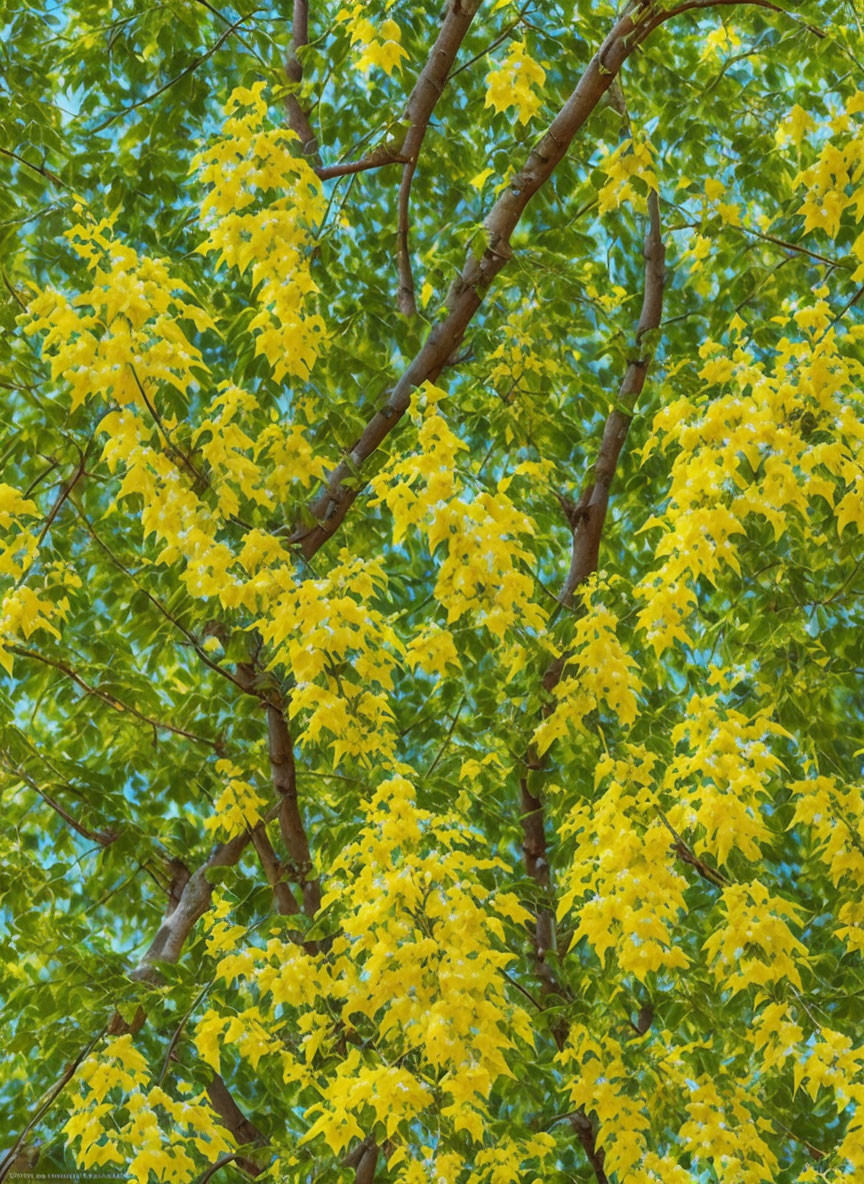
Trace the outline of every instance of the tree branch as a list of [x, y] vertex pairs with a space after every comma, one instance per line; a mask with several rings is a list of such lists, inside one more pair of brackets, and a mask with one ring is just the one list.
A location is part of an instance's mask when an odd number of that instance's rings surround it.
[[319, 879], [310, 876], [313, 866], [308, 840], [299, 807], [293, 746], [282, 706], [267, 702], [268, 741], [272, 780], [280, 799], [278, 814], [283, 841], [294, 871], [301, 885], [305, 912], [310, 918], [316, 914], [320, 906], [321, 895]]
[[319, 179], [326, 180], [359, 173], [395, 163], [405, 162], [401, 152], [401, 145], [386, 144], [378, 147], [358, 161], [337, 163], [333, 165], [320, 167], [316, 171]]
[[[222, 1125], [231, 1133], [238, 1145], [254, 1144], [261, 1147], [268, 1143], [267, 1138], [239, 1108], [221, 1076], [215, 1075], [205, 1088], [211, 1105]], [[255, 1176], [264, 1171], [264, 1167], [244, 1157], [235, 1157], [237, 1163], [247, 1174]]]
[[569, 515], [573, 529], [573, 537], [570, 567], [559, 598], [562, 604], [568, 604], [574, 592], [597, 568], [600, 542], [607, 511], [611, 484], [629, 428], [636, 403], [643, 389], [652, 358], [653, 349], [649, 335], [658, 330], [661, 322], [665, 281], [665, 250], [661, 234], [659, 200], [656, 192], [650, 191], [648, 198], [649, 224], [644, 246], [645, 270], [642, 308], [636, 331], [633, 352], [618, 391], [617, 405], [608, 416], [592, 477]]
[[372, 1184], [374, 1177], [380, 1150], [374, 1141], [366, 1147], [355, 1169], [355, 1184]]
[[0, 146], [0, 154], [12, 159], [37, 174], [50, 181], [54, 184], [63, 188], [69, 188], [69, 186], [55, 173], [43, 166], [34, 165], [23, 157], [10, 149]]
[[106, 703], [118, 712], [127, 714], [150, 726], [156, 731], [163, 730], [219, 751], [220, 746], [219, 742], [149, 716], [117, 698], [111, 694], [89, 684], [72, 668], [62, 661], [49, 658], [37, 652], [18, 645], [10, 645], [9, 650], [18, 656], [35, 660], [57, 670], [76, 683], [82, 690]]
[[[655, 332], [661, 323], [665, 282], [665, 250], [662, 238], [658, 195], [653, 190], [648, 196], [648, 226], [643, 253], [645, 264], [642, 307], [635, 335], [634, 350], [619, 387], [617, 405], [607, 419], [593, 475], [576, 505], [564, 503], [574, 533], [570, 569], [559, 599], [559, 607], [568, 603], [576, 587], [596, 569], [611, 484], [636, 402], [643, 389], [652, 356], [646, 335]], [[565, 994], [547, 961], [548, 951], [555, 951], [556, 944], [543, 801], [530, 790], [526, 775], [520, 780], [524, 858], [526, 870], [538, 886], [546, 902], [536, 908], [535, 959], [544, 994]], [[588, 1114], [580, 1110], [567, 1116], [599, 1183], [607, 1184], [604, 1151], [598, 1146], [595, 1125]], [[566, 661], [566, 654], [549, 665], [543, 677], [543, 688], [550, 693], [562, 677]], [[569, 1026], [563, 1018], [553, 1024], [553, 1034], [559, 1049], [565, 1045]], [[539, 769], [542, 763], [532, 747], [524, 760], [528, 769]]]
[[73, 830], [84, 838], [105, 847], [116, 841], [119, 836], [119, 832], [113, 828], [105, 831], [92, 831], [79, 822], [44, 790], [39, 786], [37, 782], [21, 769], [8, 763], [4, 758], [1, 762], [7, 770], [31, 789], [65, 821]]
[[[299, 89], [303, 76], [303, 70], [298, 54], [309, 42], [308, 24], [309, 16], [308, 0], [294, 0], [292, 20], [292, 47], [285, 67], [288, 80]], [[303, 154], [317, 159], [319, 150], [317, 138], [313, 130], [308, 116], [296, 95], [291, 92], [287, 98], [287, 105], [289, 125], [301, 141]]]
[[[198, 920], [210, 906], [212, 895], [212, 886], [207, 877], [207, 872], [213, 868], [236, 866], [253, 836], [253, 831], [247, 831], [214, 848], [209, 858], [186, 879], [173, 907], [169, 907], [155, 936], [130, 977], [138, 981], [156, 984], [161, 980], [156, 963], [160, 961], [174, 963], [178, 960], [184, 944]], [[108, 1028], [112, 1035], [138, 1031], [146, 1020], [146, 1014], [140, 1007], [131, 1025], [116, 1011]], [[258, 826], [263, 827], [277, 814], [278, 806], [273, 806]]]
[[442, 93], [457, 53], [482, 0], [450, 0], [437, 38], [408, 98], [402, 118], [409, 126], [403, 138], [375, 148], [360, 160], [318, 168], [317, 175], [323, 180], [361, 172], [395, 163], [402, 163], [404, 167], [399, 199], [399, 236], [398, 259], [400, 282], [398, 308], [409, 315], [415, 314], [413, 279], [407, 245], [408, 210], [411, 182], [421, 147], [431, 115]]
[[406, 115], [410, 123], [400, 154], [405, 160], [398, 198], [398, 218], [397, 247], [399, 284], [397, 301], [400, 312], [407, 316], [414, 316], [417, 312], [409, 244], [410, 221], [409, 216], [411, 188], [421, 149], [431, 115], [442, 93], [457, 53], [480, 6], [481, 0], [451, 0], [437, 39], [407, 103]]
[[272, 888], [275, 904], [279, 913], [283, 915], [296, 915], [299, 911], [299, 906], [284, 875], [284, 871], [264, 827], [258, 827], [253, 833], [252, 841], [268, 882]]
[[[495, 203], [485, 221], [488, 245], [480, 259], [470, 254], [448, 298], [448, 313], [434, 328], [393, 389], [385, 406], [374, 414], [344, 460], [333, 471], [326, 487], [310, 507], [316, 526], [295, 531], [292, 538], [307, 558], [315, 554], [340, 525], [359, 491], [356, 485], [357, 472], [407, 411], [414, 390], [427, 380], [434, 381], [462, 340], [489, 287], [511, 257], [510, 238], [531, 199], [548, 180], [578, 132], [609, 87], [626, 59], [647, 35], [646, 28], [634, 18], [646, 12], [643, 0], [631, 2], [587, 67], [579, 83], [521, 169]], [[424, 83], [424, 93], [431, 94], [436, 87], [431, 77]]]
[[35, 1111], [23, 1130], [0, 1162], [0, 1184], [10, 1172], [20, 1151], [24, 1145], [29, 1134], [37, 1125], [54, 1103], [68, 1083], [74, 1076], [80, 1066], [105, 1033], [104, 1027], [97, 1035], [66, 1067], [62, 1075], [38, 1103]]

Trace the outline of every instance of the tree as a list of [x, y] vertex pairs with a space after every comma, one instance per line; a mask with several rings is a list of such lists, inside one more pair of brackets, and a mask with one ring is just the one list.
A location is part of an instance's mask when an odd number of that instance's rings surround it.
[[4, 12], [3, 205], [2, 744], [3, 1177], [34, 1169], [84, 1169], [185, 1184], [212, 1178], [461, 1184], [582, 1180], [623, 1183], [864, 1181], [864, 803], [861, 716], [864, 485], [861, 297], [864, 292], [864, 42], [854, 4], [629, 0], [625, 4], [382, 0], [221, 8], [201, 0], [146, 6], [73, 0], [63, 8], [12, 5]]

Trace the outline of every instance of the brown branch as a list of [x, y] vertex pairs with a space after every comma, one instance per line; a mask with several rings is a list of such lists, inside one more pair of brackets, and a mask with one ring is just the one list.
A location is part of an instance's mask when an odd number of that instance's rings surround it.
[[[217, 848], [204, 865], [191, 875], [180, 859], [170, 861], [173, 874], [167, 897], [166, 912], [161, 926], [146, 953], [131, 977], [140, 981], [158, 983], [161, 977], [154, 963], [158, 961], [176, 962], [186, 939], [197, 921], [210, 905], [212, 889], [206, 874], [211, 867], [236, 865], [250, 838], [253, 843], [265, 833], [266, 819], [250, 832], [238, 836]], [[253, 1144], [260, 1147], [267, 1145], [268, 1139], [240, 1109], [221, 1076], [215, 1075], [205, 1088], [210, 1104], [220, 1121], [239, 1145]], [[208, 984], [201, 992], [174, 1032], [168, 1047], [159, 1079], [160, 1084], [165, 1080], [173, 1054], [188, 1020], [212, 984]], [[146, 1014], [140, 1006], [130, 1025], [116, 1011], [107, 1029], [112, 1035], [138, 1031], [146, 1020]], [[233, 1159], [245, 1174], [257, 1177], [265, 1168], [244, 1156], [234, 1155]]]
[[313, 861], [299, 804], [293, 743], [286, 720], [284, 707], [275, 689], [263, 696], [257, 686], [257, 669], [253, 662], [237, 664], [237, 673], [246, 691], [259, 695], [267, 716], [268, 746], [272, 782], [279, 800], [275, 808], [285, 849], [290, 861], [290, 869], [281, 865], [266, 835], [256, 840], [256, 849], [278, 904], [281, 898], [280, 911], [285, 914], [297, 913], [296, 901], [291, 906], [278, 884], [284, 880], [286, 871], [301, 886], [304, 913], [310, 918], [314, 917], [320, 907], [321, 893], [319, 880], [312, 875]]
[[[292, 47], [285, 68], [288, 79], [298, 90], [302, 82], [303, 71], [298, 52], [308, 45], [309, 39], [308, 25], [309, 19], [309, 11], [308, 0], [294, 0], [292, 19]], [[319, 150], [317, 138], [313, 130], [307, 113], [294, 93], [289, 93], [286, 101], [289, 124], [300, 140], [304, 155], [317, 159]]]
[[[205, 1087], [211, 1106], [219, 1118], [220, 1122], [231, 1134], [239, 1146], [251, 1144], [261, 1147], [268, 1143], [267, 1138], [239, 1108], [221, 1076], [215, 1074], [213, 1078]], [[264, 1167], [244, 1157], [235, 1156], [235, 1161], [249, 1175], [256, 1176], [264, 1171]]]
[[456, 55], [480, 6], [481, 0], [451, 0], [437, 38], [407, 102], [405, 116], [411, 122], [399, 154], [405, 159], [398, 198], [397, 256], [399, 285], [397, 299], [400, 312], [407, 316], [415, 316], [417, 312], [409, 243], [410, 218], [409, 213], [411, 188], [421, 149], [431, 115], [442, 93]]
[[538, 886], [543, 900], [537, 907], [534, 938], [535, 963], [543, 994], [565, 994], [547, 960], [548, 954], [556, 952], [555, 918], [551, 903], [551, 880], [542, 801], [533, 795], [526, 776], [520, 780], [521, 804], [521, 824], [523, 835], [522, 847], [526, 872]]
[[[645, 335], [656, 330], [661, 321], [665, 278], [665, 254], [662, 240], [658, 196], [652, 191], [648, 200], [649, 226], [644, 246], [645, 270], [643, 304], [636, 332], [634, 358], [629, 361], [618, 392], [618, 406], [608, 417], [592, 479], [576, 506], [561, 498], [573, 530], [573, 542], [570, 569], [558, 603], [566, 605], [575, 589], [596, 567], [611, 482], [626, 436], [632, 410], [643, 388], [650, 363], [650, 353], [645, 347]], [[526, 871], [548, 901], [551, 887], [542, 800], [529, 789], [527, 775], [521, 778], [521, 820]], [[555, 951], [554, 915], [548, 902], [536, 910], [535, 953], [537, 969], [545, 993], [564, 994], [547, 962], [547, 953]], [[553, 662], [543, 676], [543, 689], [550, 693], [561, 679], [566, 661], [566, 655]], [[542, 764], [533, 748], [526, 755], [524, 763], [528, 769], [538, 770]]]
[[[493, 206], [484, 223], [489, 243], [480, 259], [470, 253], [459, 278], [451, 289], [446, 316], [433, 328], [422, 347], [394, 387], [385, 406], [375, 413], [343, 461], [334, 469], [326, 487], [310, 507], [316, 526], [297, 530], [292, 537], [307, 558], [313, 556], [339, 526], [359, 492], [356, 481], [357, 472], [401, 418], [409, 406], [413, 390], [427, 380], [434, 381], [461, 342], [490, 285], [512, 256], [509, 240], [529, 202], [550, 177], [576, 135], [607, 90], [624, 62], [648, 33], [635, 19], [645, 9], [642, 0], [637, 0], [627, 8], [588, 65], [580, 81], [524, 165]], [[430, 77], [423, 89], [431, 94], [436, 88]]]
[[695, 869], [701, 877], [715, 886], [724, 887], [731, 883], [723, 873], [707, 864], [695, 854], [672, 825], [659, 805], [655, 805], [658, 815], [673, 839], [671, 850], [684, 862]]
[[220, 751], [220, 742], [149, 716], [117, 698], [111, 694], [89, 684], [72, 668], [62, 661], [49, 658], [37, 652], [18, 645], [10, 645], [9, 650], [18, 656], [34, 660], [55, 669], [76, 683], [82, 690], [104, 702], [121, 714], [127, 714], [150, 726], [156, 731], [163, 730]]
[[[642, 392], [651, 360], [648, 336], [660, 327], [665, 283], [665, 251], [662, 239], [658, 196], [653, 190], [648, 197], [648, 228], [643, 251], [645, 266], [642, 307], [635, 335], [634, 350], [619, 387], [617, 404], [607, 419], [593, 475], [577, 504], [559, 495], [574, 534], [570, 569], [559, 599], [559, 608], [567, 604], [577, 586], [596, 569], [611, 483], [638, 397]], [[526, 872], [537, 885], [543, 898], [535, 911], [535, 964], [544, 994], [566, 995], [548, 962], [548, 954], [555, 951], [556, 940], [543, 802], [529, 787], [527, 775], [520, 780], [523, 847]], [[599, 1184], [607, 1184], [604, 1151], [598, 1146], [595, 1122], [581, 1109], [567, 1116]], [[564, 654], [548, 667], [542, 679], [544, 690], [551, 693], [563, 674], [567, 658]], [[553, 1023], [552, 1032], [559, 1049], [565, 1045], [570, 1025], [562, 1016]], [[532, 746], [523, 761], [529, 770], [539, 770], [543, 764]]]
[[[425, 342], [393, 388], [385, 405], [374, 413], [344, 459], [332, 472], [326, 487], [308, 509], [316, 525], [296, 529], [291, 539], [308, 559], [335, 533], [361, 489], [356, 477], [365, 462], [397, 424], [409, 406], [413, 391], [426, 381], [435, 381], [463, 338], [491, 283], [511, 258], [510, 238], [530, 200], [544, 185], [566, 153], [572, 141], [613, 82], [625, 61], [662, 23], [690, 9], [711, 7], [709, 0], [699, 0], [650, 15], [650, 0], [631, 0], [588, 65], [576, 87], [518, 174], [514, 176], [487, 216], [484, 224], [489, 245], [480, 259], [469, 253], [461, 274], [449, 293], [447, 314], [432, 329]], [[790, 15], [769, 0], [711, 0], [718, 5], [749, 4]], [[434, 87], [431, 76], [426, 81]]]
[[117, 120], [152, 101], [164, 93], [184, 78], [195, 71], [219, 50], [228, 37], [249, 19], [254, 14], [250, 13], [240, 17], [227, 28], [210, 48], [196, 58], [186, 67], [177, 74], [155, 90], [114, 113], [92, 130], [91, 134], [95, 135], [104, 130]]
[[603, 1149], [597, 1146], [597, 1132], [594, 1124], [588, 1115], [578, 1110], [568, 1115], [568, 1119], [584, 1151], [594, 1173], [598, 1184], [608, 1184], [608, 1177], [605, 1172], [605, 1155]]
[[661, 10], [650, 21], [649, 32], [668, 20], [689, 11], [698, 10], [706, 10], [716, 7], [741, 7], [748, 6], [757, 7], [789, 17], [819, 39], [825, 39], [828, 35], [824, 30], [802, 19], [795, 14], [768, 0], [688, 0], [673, 9]]
[[319, 179], [326, 180], [359, 173], [395, 163], [404, 163], [404, 158], [401, 152], [401, 144], [395, 144], [380, 145], [358, 161], [344, 162], [318, 168], [316, 172]]
[[[174, 905], [167, 911], [157, 932], [147, 950], [130, 976], [134, 980], [158, 985], [160, 978], [157, 962], [176, 963], [186, 940], [197, 922], [210, 906], [212, 895], [212, 886], [206, 874], [213, 868], [236, 866], [255, 831], [246, 831], [215, 848], [207, 860], [185, 880]], [[146, 1014], [140, 1009], [130, 1025], [116, 1012], [109, 1026], [112, 1035], [138, 1031], [146, 1020]], [[273, 806], [258, 825], [263, 828], [277, 813], [278, 807]]]
[[130, 369], [145, 405], [156, 425], [157, 431], [164, 439], [171, 459], [178, 458], [183, 466], [192, 475], [195, 485], [209, 487], [209, 481], [197, 468], [189, 457], [173, 441], [169, 432], [154, 405], [150, 400], [133, 364], [129, 362]]
[[157, 1081], [158, 1086], [163, 1085], [169, 1069], [176, 1048], [190, 1018], [213, 984], [212, 979], [201, 991], [172, 1034], [163, 1062], [163, 1066]]
[[221, 1157], [208, 1167], [197, 1179], [196, 1184], [206, 1184], [224, 1167], [232, 1163], [237, 1162], [239, 1166], [243, 1166], [241, 1162], [243, 1158], [236, 1153], [230, 1153]]
[[643, 389], [652, 358], [651, 336], [661, 324], [665, 281], [665, 250], [661, 234], [659, 200], [656, 191], [650, 191], [648, 199], [649, 224], [644, 246], [645, 272], [642, 307], [636, 331], [633, 352], [618, 391], [617, 405], [607, 418], [599, 451], [592, 477], [569, 514], [573, 530], [570, 568], [560, 595], [561, 604], [568, 604], [575, 590], [597, 569], [600, 542], [607, 511], [610, 488], [631, 421], [634, 408]]
[[253, 833], [252, 841], [267, 880], [273, 891], [274, 901], [279, 913], [283, 915], [296, 915], [299, 911], [299, 907], [288, 882], [285, 878], [285, 872], [263, 827], [258, 827]]
[[449, 74], [447, 79], [448, 83], [454, 78], [488, 55], [509, 38], [511, 34], [522, 22], [534, 0], [527, 0], [514, 20], [480, 52], [474, 55]]
[[[378, 146], [358, 161], [320, 167], [316, 173], [323, 180], [361, 172], [399, 162], [405, 166], [400, 194], [399, 249], [400, 295], [399, 307], [403, 312], [402, 281], [403, 266], [401, 246], [401, 235], [404, 223], [407, 250], [407, 211], [411, 180], [406, 178], [409, 169], [412, 176], [431, 115], [442, 93], [457, 53], [482, 0], [450, 0], [438, 36], [407, 100], [402, 119], [409, 127], [402, 139]], [[413, 280], [408, 259], [406, 291], [411, 290], [411, 311], [417, 311], [413, 307]]]
[[2, 763], [9, 772], [28, 786], [70, 826], [73, 830], [84, 838], [105, 847], [116, 841], [120, 832], [113, 828], [105, 831], [92, 831], [78, 821], [70, 814], [43, 789], [39, 786], [37, 782], [22, 770], [3, 759]]
[[81, 454], [80, 459], [75, 471], [69, 480], [61, 484], [60, 492], [45, 520], [36, 543], [37, 548], [41, 546], [47, 534], [65, 502], [69, 498], [78, 482], [84, 474], [87, 456], [87, 450]]
[[374, 1141], [366, 1146], [355, 1170], [355, 1184], [372, 1184], [374, 1177], [380, 1150]]
[[0, 1184], [10, 1172], [15, 1164], [18, 1155], [25, 1143], [28, 1136], [51, 1107], [94, 1047], [106, 1032], [104, 1027], [97, 1035], [66, 1067], [60, 1078], [40, 1100], [33, 1115], [0, 1163]]
[[409, 240], [410, 224], [410, 196], [413, 179], [417, 165], [417, 157], [404, 164], [397, 202], [397, 264], [398, 276], [397, 305], [400, 312], [407, 317], [417, 316], [417, 309]]
[[764, 233], [747, 226], [743, 225], [737, 228], [743, 233], [751, 235], [761, 240], [797, 254], [802, 254], [829, 267], [839, 269], [848, 268], [848, 264], [837, 261], [804, 247], [797, 243], [793, 243], [775, 236]]
[[167, 862], [167, 869], [171, 874], [171, 879], [168, 887], [165, 914], [167, 916], [174, 911], [182, 898], [182, 894], [190, 878], [191, 873], [185, 863], [177, 857], [171, 857]]
[[293, 746], [282, 706], [268, 702], [266, 707], [267, 715], [269, 754], [273, 784], [280, 798], [278, 814], [283, 841], [292, 865], [292, 870], [301, 885], [304, 909], [308, 917], [314, 917], [320, 907], [321, 895], [319, 880], [311, 875], [313, 865], [308, 840], [299, 807]]
[[0, 146], [0, 154], [12, 159], [37, 174], [57, 185], [63, 188], [69, 188], [69, 186], [55, 173], [43, 166], [35, 165], [28, 161], [17, 153], [7, 148]]

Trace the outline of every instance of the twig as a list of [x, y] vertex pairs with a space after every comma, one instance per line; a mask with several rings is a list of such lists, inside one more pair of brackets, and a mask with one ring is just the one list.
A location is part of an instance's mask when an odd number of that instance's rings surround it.
[[89, 684], [73, 669], [62, 661], [49, 658], [37, 652], [19, 645], [10, 645], [9, 650], [18, 656], [34, 660], [57, 670], [73, 681], [87, 693], [101, 700], [120, 713], [126, 713], [151, 727], [156, 731], [166, 731], [197, 743], [202, 744], [219, 751], [221, 747], [220, 742], [146, 715], [111, 694]]
[[27, 1137], [54, 1103], [67, 1084], [74, 1076], [80, 1066], [105, 1033], [104, 1027], [99, 1033], [75, 1059], [69, 1063], [57, 1082], [40, 1101], [35, 1112], [0, 1163], [0, 1184], [6, 1177], [14, 1163], [18, 1153], [26, 1141]]

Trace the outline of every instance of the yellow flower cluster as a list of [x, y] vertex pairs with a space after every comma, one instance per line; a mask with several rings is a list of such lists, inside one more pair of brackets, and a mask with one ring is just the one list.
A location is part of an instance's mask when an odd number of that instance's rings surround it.
[[654, 551], [659, 565], [643, 579], [636, 593], [644, 603], [637, 620], [658, 655], [677, 641], [692, 643], [692, 615], [697, 606], [695, 583], [701, 578], [717, 586], [728, 571], [741, 575], [736, 536], [745, 536], [754, 518], [769, 524], [777, 541], [793, 528], [808, 538], [807, 525], [813, 514], [832, 508], [840, 532], [851, 522], [864, 532], [864, 417], [861, 413], [860, 381], [862, 370], [850, 347], [859, 334], [853, 327], [845, 343], [832, 327], [826, 289], [818, 288], [812, 303], [778, 318], [802, 339], [784, 336], [777, 342], [772, 365], [758, 360], [741, 339], [742, 321], [733, 322], [732, 333], [737, 339], [731, 349], [711, 340], [700, 346], [705, 393], [696, 400], [681, 398], [671, 401], [655, 416], [654, 429], [641, 454], [648, 457], [661, 439], [680, 448], [673, 461], [668, 503], [663, 513], [650, 518], [643, 528], [662, 527], [663, 533]]
[[285, 128], [266, 129], [267, 106], [263, 96], [265, 83], [256, 83], [251, 89], [235, 88], [228, 101], [222, 137], [195, 158], [194, 166], [209, 190], [201, 205], [201, 220], [209, 235], [199, 249], [202, 254], [218, 254], [218, 261], [243, 272], [249, 267], [260, 310], [248, 326], [257, 336], [256, 351], [270, 362], [275, 382], [287, 377], [307, 378], [325, 343], [324, 319], [313, 310], [318, 289], [311, 274], [310, 255], [313, 228], [323, 217], [325, 207], [320, 184], [309, 162], [294, 151], [297, 135]]
[[[303, 1141], [322, 1138], [336, 1155], [372, 1131], [396, 1142], [391, 1168], [407, 1155], [407, 1139], [415, 1124], [446, 1125], [480, 1143], [485, 1137], [484, 1104], [499, 1077], [512, 1075], [506, 1058], [514, 1039], [532, 1040], [530, 1017], [508, 999], [503, 971], [515, 958], [505, 950], [505, 923], [523, 926], [531, 917], [514, 896], [483, 885], [482, 874], [504, 865], [490, 857], [477, 859], [477, 834], [466, 835], [462, 821], [419, 809], [411, 782], [399, 772], [380, 784], [368, 803], [365, 827], [329, 869], [331, 887], [321, 903], [326, 916], [339, 923], [339, 935], [316, 952], [277, 937], [244, 953], [235, 952], [241, 933], [223, 923], [210, 953], [227, 951], [216, 967], [216, 977], [231, 986], [231, 1000], [248, 991], [257, 1002], [236, 1016], [209, 1010], [196, 1027], [196, 1042], [203, 1059], [219, 1068], [219, 1045], [233, 1044], [241, 1056], [254, 1061], [270, 1055], [281, 1065], [284, 1081], [307, 1082], [314, 1063], [322, 1100], [307, 1112], [312, 1120]], [[365, 1032], [376, 1032], [375, 1051], [361, 1051]], [[344, 1056], [344, 1040], [354, 1045]]]
[[0, 667], [12, 673], [14, 657], [10, 647], [22, 639], [27, 640], [37, 631], [42, 630], [59, 639], [61, 635], [56, 625], [67, 617], [70, 605], [66, 591], [81, 587], [81, 580], [66, 563], [55, 561], [45, 564], [36, 564], [38, 553], [38, 536], [24, 521], [40, 516], [37, 505], [7, 483], [0, 483], [0, 528], [5, 533], [0, 545], [0, 578], [6, 586], [0, 593]]
[[258, 793], [253, 785], [243, 778], [242, 771], [229, 760], [220, 758], [214, 765], [215, 773], [225, 780], [224, 788], [214, 804], [215, 813], [204, 821], [204, 826], [208, 831], [220, 830], [228, 837], [245, 832], [248, 828], [252, 828], [260, 821], [262, 809], [266, 804], [265, 799]]
[[[66, 1101], [70, 1116], [62, 1130], [70, 1144], [78, 1143], [77, 1162], [84, 1171], [109, 1164], [123, 1165], [127, 1175], [139, 1184], [147, 1184], [154, 1172], [158, 1178], [184, 1182], [194, 1178], [200, 1155], [213, 1160], [235, 1149], [203, 1094], [196, 1094], [194, 1087], [182, 1081], [177, 1084], [177, 1092], [186, 1096], [177, 1099], [155, 1084], [148, 1087], [150, 1073], [143, 1055], [135, 1048], [130, 1034], [111, 1040], [103, 1049], [87, 1058], [78, 1071]], [[125, 1111], [126, 1122], [105, 1121]]]
[[534, 732], [533, 741], [541, 755], [558, 739], [577, 734], [583, 726], [584, 717], [604, 705], [624, 725], [631, 725], [636, 719], [641, 682], [636, 672], [635, 663], [623, 647], [617, 636], [617, 620], [613, 612], [604, 605], [599, 578], [596, 574], [582, 587], [584, 613], [576, 623], [573, 640], [568, 648], [565, 674], [554, 688], [555, 705]]
[[[822, 143], [816, 160], [796, 175], [795, 184], [806, 188], [806, 198], [797, 212], [804, 217], [804, 231], [819, 230], [832, 239], [837, 237], [844, 212], [852, 210], [855, 223], [864, 221], [864, 136], [860, 119], [855, 119], [864, 109], [864, 91], [859, 91], [846, 105], [843, 111], [835, 113], [827, 123], [832, 135]], [[799, 145], [806, 134], [820, 126], [814, 120], [797, 115], [793, 109], [790, 126], [791, 138]], [[853, 278], [857, 281], [864, 277], [864, 232], [853, 246], [853, 251], [863, 265]], [[850, 134], [838, 144], [836, 138], [851, 130]]]
[[401, 44], [401, 30], [397, 22], [390, 18], [385, 19], [376, 27], [365, 13], [366, 7], [363, 3], [352, 3], [337, 14], [337, 21], [344, 22], [348, 32], [351, 46], [360, 50], [356, 65], [360, 74], [367, 74], [371, 68], [378, 67], [389, 76], [394, 70], [399, 71], [408, 54]]
[[[653, 153], [650, 143], [642, 138], [628, 137], [603, 159], [599, 167], [609, 178], [598, 192], [598, 213], [602, 215], [626, 202], [630, 202], [638, 209], [644, 210], [647, 190], [658, 191], [658, 182], [653, 165]], [[642, 184], [637, 188], [633, 183], [638, 180]]]
[[471, 614], [495, 637], [500, 639], [516, 624], [541, 630], [546, 617], [533, 601], [534, 581], [527, 572], [532, 560], [530, 549], [521, 541], [536, 533], [530, 518], [517, 508], [506, 492], [513, 477], [500, 479], [494, 494], [483, 490], [471, 495], [467, 479], [460, 474], [456, 456], [467, 448], [451, 429], [438, 405], [447, 393], [426, 382], [417, 396], [412, 413], [418, 425], [417, 452], [390, 461], [370, 483], [375, 496], [371, 504], [386, 504], [393, 515], [393, 541], [400, 544], [410, 526], [424, 534], [431, 554], [443, 546], [434, 592], [436, 601], [446, 609], [448, 626]]
[[43, 290], [29, 303], [26, 334], [44, 333], [41, 352], [51, 360], [51, 379], [63, 378], [70, 388], [72, 410], [92, 397], [145, 408], [148, 401], [159, 410], [159, 389], [169, 385], [185, 395], [190, 386], [207, 371], [200, 352], [189, 340], [182, 327], [184, 322], [200, 332], [216, 327], [203, 309], [183, 299], [178, 293], [192, 294], [187, 284], [169, 273], [166, 261], [143, 256], [114, 237], [111, 220], [76, 224], [65, 234], [75, 252], [86, 261], [93, 285], [72, 300], [50, 287]]
[[325, 577], [302, 580], [286, 579], [273, 588], [266, 616], [257, 621], [262, 637], [274, 647], [275, 659], [292, 671], [298, 683], [291, 697], [290, 713], [293, 718], [303, 713], [305, 738], [313, 742], [323, 730], [331, 735], [335, 765], [347, 754], [369, 764], [394, 754], [393, 710], [388, 699], [393, 687], [392, 677], [401, 649], [397, 636], [382, 611], [372, 604], [378, 590], [387, 583], [381, 562], [361, 560], [344, 552]]
[[731, 884], [723, 889], [721, 899], [725, 914], [724, 921], [706, 941], [704, 947], [709, 956], [714, 976], [733, 994], [752, 985], [760, 987], [787, 980], [800, 990], [801, 982], [798, 961], [807, 954], [806, 947], [794, 937], [785, 920], [800, 924], [801, 908], [769, 893], [766, 887], [758, 881], [742, 884]]
[[571, 1027], [566, 1046], [557, 1058], [568, 1071], [568, 1092], [571, 1105], [596, 1113], [601, 1129], [600, 1142], [604, 1149], [604, 1170], [616, 1174], [619, 1179], [633, 1179], [633, 1171], [645, 1155], [650, 1120], [640, 1097], [634, 1097], [629, 1083], [631, 1074], [622, 1057], [623, 1046], [612, 1037], [597, 1038], [582, 1024], [577, 1023]]
[[631, 974], [642, 982], [651, 973], [667, 968], [688, 966], [688, 959], [676, 942], [677, 922], [685, 907], [686, 878], [676, 872], [669, 857], [670, 835], [660, 818], [649, 808], [654, 757], [634, 745], [625, 760], [603, 759], [597, 765], [595, 785], [612, 778], [601, 796], [583, 801], [572, 809], [560, 828], [561, 837], [576, 836], [576, 846], [563, 879], [558, 906], [559, 922], [575, 910], [578, 919], [571, 946], [585, 936], [597, 958], [604, 962], [609, 951], [623, 974]]
[[538, 90], [543, 86], [546, 76], [544, 68], [529, 55], [527, 47], [522, 40], [514, 40], [499, 66], [490, 71], [486, 78], [487, 93], [484, 105], [499, 113], [516, 108], [518, 123], [527, 123], [540, 109], [543, 100]]
[[772, 778], [781, 771], [782, 765], [769, 746], [771, 738], [788, 734], [771, 720], [769, 711], [758, 712], [751, 718], [724, 705], [720, 695], [693, 695], [687, 704], [687, 719], [672, 730], [671, 741], [676, 751], [664, 774], [662, 788], [675, 803], [668, 816], [677, 830], [694, 836], [693, 847], [697, 854], [709, 853], [718, 863], [725, 863], [733, 849], [752, 862], [761, 857], [761, 845], [769, 839], [769, 831], [760, 811], [760, 799], [772, 798]]

